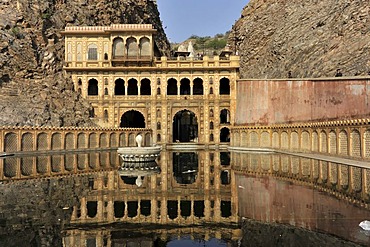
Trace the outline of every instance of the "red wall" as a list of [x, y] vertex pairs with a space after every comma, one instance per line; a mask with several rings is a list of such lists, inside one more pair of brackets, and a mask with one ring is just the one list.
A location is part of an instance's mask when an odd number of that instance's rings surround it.
[[332, 78], [304, 80], [239, 80], [237, 87], [237, 100], [236, 125], [265, 124], [316, 121], [357, 118], [365, 118], [370, 117], [370, 77], [365, 78]]

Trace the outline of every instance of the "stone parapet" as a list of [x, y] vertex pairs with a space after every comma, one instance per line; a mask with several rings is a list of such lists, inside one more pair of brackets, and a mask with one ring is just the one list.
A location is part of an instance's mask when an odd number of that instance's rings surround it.
[[231, 130], [232, 139], [231, 146], [236, 147], [248, 147], [269, 148], [277, 150], [282, 150], [294, 152], [319, 153], [346, 158], [361, 160], [370, 160], [370, 119], [354, 119], [350, 120], [326, 121], [320, 122], [285, 124], [277, 124], [261, 126], [233, 126]]
[[149, 129], [131, 128], [100, 128], [84, 127], [86, 128], [62, 127], [0, 127], [0, 152], [13, 153], [57, 151], [61, 151], [94, 149], [115, 149], [119, 147], [132, 146], [136, 146], [135, 137], [140, 133], [144, 138], [144, 145], [151, 146], [152, 142], [151, 133], [153, 132]]

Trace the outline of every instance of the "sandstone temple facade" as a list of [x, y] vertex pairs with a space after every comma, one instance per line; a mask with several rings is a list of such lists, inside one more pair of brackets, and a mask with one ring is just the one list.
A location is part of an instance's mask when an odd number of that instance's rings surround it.
[[92, 116], [99, 126], [107, 128], [115, 127], [148, 128], [153, 130], [153, 141], [157, 143], [168, 143], [189, 142], [210, 145], [217, 145], [230, 142], [230, 125], [234, 122], [236, 107], [236, 82], [239, 77], [239, 57], [226, 50], [214, 58], [195, 56], [186, 51], [175, 52], [172, 57], [161, 56], [153, 38], [156, 32], [151, 24], [114, 24], [110, 26], [91, 26], [67, 27], [63, 33], [65, 37], [65, 72], [71, 76], [76, 90], [80, 91], [82, 96], [87, 99], [94, 109]]

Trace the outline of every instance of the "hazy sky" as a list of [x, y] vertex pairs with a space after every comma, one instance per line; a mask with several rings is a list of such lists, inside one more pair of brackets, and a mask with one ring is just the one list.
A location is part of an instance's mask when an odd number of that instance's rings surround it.
[[224, 33], [230, 30], [235, 21], [240, 18], [242, 9], [250, 0], [157, 0], [158, 7], [160, 12], [160, 16], [167, 35], [171, 42], [180, 42], [185, 40], [192, 35], [205, 36], [213, 36], [219, 33]]

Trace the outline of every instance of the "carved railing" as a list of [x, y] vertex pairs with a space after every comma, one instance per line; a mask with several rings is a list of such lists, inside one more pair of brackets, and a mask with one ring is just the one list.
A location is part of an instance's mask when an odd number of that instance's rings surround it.
[[305, 153], [318, 153], [337, 157], [364, 160], [370, 160], [370, 119], [359, 119], [355, 120], [334, 121], [300, 124], [285, 124], [265, 126], [245, 126], [241, 127], [237, 126], [231, 129], [232, 141], [230, 146], [241, 148], [267, 148], [276, 150]]
[[42, 127], [0, 127], [0, 152], [10, 153], [27, 152], [44, 152], [51, 151], [58, 152], [78, 150], [114, 149], [125, 146], [136, 146], [135, 137], [139, 134], [143, 135], [144, 146], [151, 146], [152, 144], [151, 129], [125, 128], [114, 128], [110, 129], [92, 128], [74, 128], [70, 127], [62, 128], [56, 128], [52, 127], [48, 128]]

